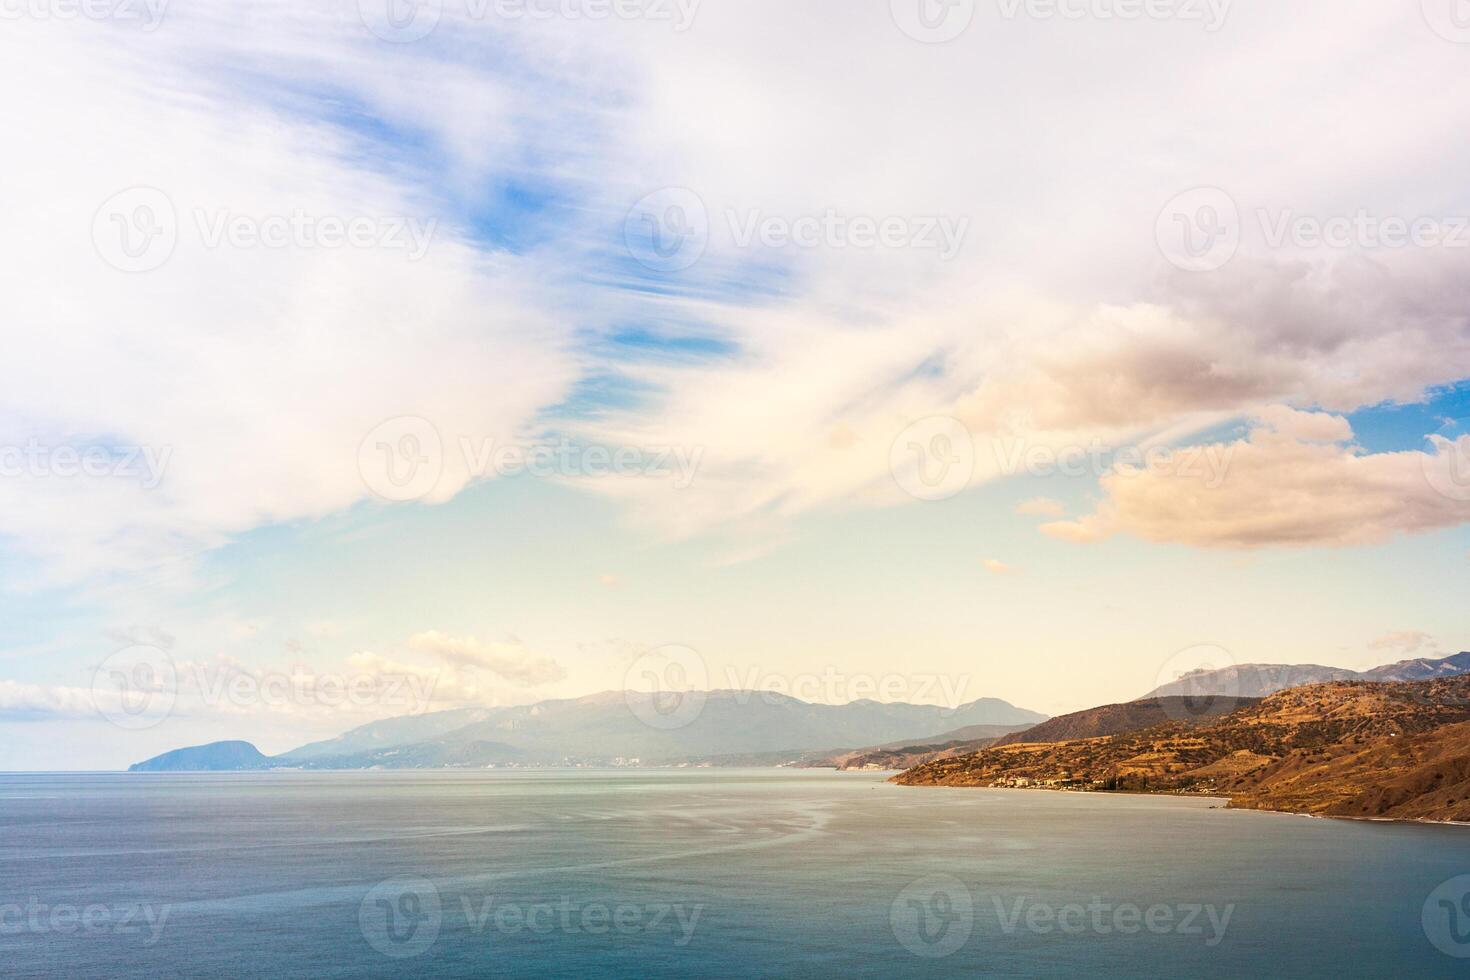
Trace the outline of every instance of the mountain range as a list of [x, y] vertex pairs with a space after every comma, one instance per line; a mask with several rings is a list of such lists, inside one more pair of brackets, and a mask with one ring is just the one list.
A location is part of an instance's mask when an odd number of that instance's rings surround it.
[[[837, 747], [929, 738], [962, 726], [994, 726], [998, 732], [1027, 727], [1047, 717], [989, 697], [954, 708], [863, 700], [841, 705], [814, 704], [773, 692], [719, 691], [680, 696], [697, 700], [697, 710], [680, 716], [678, 705], [694, 703], [637, 693], [611, 692], [575, 699], [548, 701], [521, 707], [471, 708], [372, 722], [329, 740], [306, 745], [266, 760], [270, 768], [339, 769], [586, 765], [773, 765], [795, 761], [811, 753], [837, 751]], [[239, 747], [248, 743], [230, 742], [171, 752], [132, 766], [130, 771], [177, 771], [183, 766], [207, 771], [263, 767]]]
[[1228, 796], [1233, 807], [1352, 817], [1470, 821], [1470, 676], [1461, 669], [1470, 657], [1463, 654], [1441, 661], [1416, 662], [1413, 672], [1429, 674], [1428, 680], [1335, 680], [1287, 689], [1260, 699], [1222, 700], [1223, 712], [1186, 718], [1169, 709], [1161, 722], [1147, 702], [1096, 709], [1058, 718], [973, 753], [930, 761], [894, 778], [904, 785], [991, 786], [1192, 793]]
[[1212, 670], [1193, 671], [1150, 692], [1145, 698], [1221, 695], [1248, 698], [1261, 698], [1279, 691], [1306, 685], [1342, 681], [1393, 682], [1413, 681], [1459, 675], [1470, 671], [1470, 653], [1461, 653], [1441, 659], [1411, 659], [1363, 671], [1314, 665], [1285, 665], [1247, 664]]
[[1470, 672], [1470, 652], [1440, 659], [1412, 659], [1364, 671], [1311, 665], [1246, 665], [1188, 674], [1135, 701], [1093, 708], [1053, 718], [988, 697], [950, 710], [936, 706], [859, 701], [844, 705], [814, 704], [773, 692], [717, 691], [681, 696], [699, 700], [688, 720], [664, 716], [685, 702], [629, 692], [613, 692], [515, 707], [473, 707], [381, 720], [270, 758], [248, 743], [235, 741], [175, 750], [132, 766], [130, 771], [237, 771], [271, 768], [342, 769], [597, 765], [784, 765], [908, 769], [1014, 745], [1060, 743], [1122, 735], [1168, 725], [1204, 728], [1281, 691], [1325, 683], [1401, 683], [1454, 677]]
[[1188, 725], [1205, 723], [1259, 701], [1265, 695], [1300, 685], [1330, 681], [1409, 681], [1456, 675], [1470, 670], [1470, 654], [1461, 654], [1439, 660], [1421, 659], [1403, 661], [1362, 672], [1314, 665], [1247, 665], [1212, 671], [1196, 671], [1137, 700], [1087, 709], [1052, 718], [1033, 727], [1004, 730], [972, 728], [948, 732], [926, 740], [890, 743], [806, 758], [799, 764], [811, 767], [902, 770], [1007, 744], [1056, 742], [1136, 731], [1173, 720]]

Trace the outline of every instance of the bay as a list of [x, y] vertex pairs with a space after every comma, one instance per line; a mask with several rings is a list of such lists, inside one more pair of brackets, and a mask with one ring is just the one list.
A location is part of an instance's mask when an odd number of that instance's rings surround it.
[[1464, 976], [1456, 927], [1470, 927], [1435, 889], [1470, 870], [1470, 828], [1334, 821], [1226, 810], [1213, 800], [1048, 792], [897, 787], [873, 773], [708, 769], [205, 774], [0, 774], [0, 969], [7, 977], [131, 977], [624, 976], [628, 977], [1039, 976]]

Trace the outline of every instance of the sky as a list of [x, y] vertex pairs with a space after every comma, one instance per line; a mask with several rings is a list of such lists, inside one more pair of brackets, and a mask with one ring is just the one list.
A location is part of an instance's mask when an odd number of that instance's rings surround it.
[[7, 379], [0, 389], [0, 770], [114, 769], [177, 746], [240, 737], [274, 753], [378, 718], [478, 704], [518, 704], [646, 685], [770, 689], [833, 704], [864, 697], [953, 705], [988, 696], [1051, 714], [1140, 696], [1192, 666], [1261, 662], [1361, 667], [1470, 649], [1470, 191], [1469, 37], [1450, 0], [1368, 4], [1094, 0], [332, 0], [228, 2], [17, 0], [0, 8], [3, 162], [0, 306]]

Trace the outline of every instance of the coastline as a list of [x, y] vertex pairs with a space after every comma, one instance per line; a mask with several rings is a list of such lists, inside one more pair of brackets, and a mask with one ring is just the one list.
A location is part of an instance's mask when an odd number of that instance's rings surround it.
[[1039, 792], [1096, 796], [1127, 796], [1188, 798], [1222, 804], [1210, 808], [1245, 813], [1254, 813], [1300, 818], [1392, 824], [1470, 828], [1470, 821], [1438, 820], [1423, 818], [1369, 817], [1317, 813], [1231, 805], [1234, 797], [1176, 792], [1156, 792], [1133, 790], [1082, 790], [1047, 787], [1019, 787], [972, 785], [955, 786], [940, 783], [924, 784], [900, 783], [890, 777], [889, 781], [895, 785], [918, 789], [943, 788], [958, 790], [982, 789], [1009, 792]]

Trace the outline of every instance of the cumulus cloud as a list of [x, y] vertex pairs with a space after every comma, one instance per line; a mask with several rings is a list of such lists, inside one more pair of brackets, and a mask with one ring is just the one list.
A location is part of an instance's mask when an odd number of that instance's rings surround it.
[[455, 637], [436, 630], [431, 630], [412, 636], [407, 647], [417, 652], [433, 655], [454, 666], [488, 671], [511, 682], [528, 687], [552, 683], [565, 678], [565, 670], [555, 659], [529, 650], [519, 642], [482, 641], [473, 636]]
[[[1094, 67], [1142, 58], [1179, 83], [1170, 93], [1113, 74], [1106, 100], [1151, 107], [1147, 122], [1076, 103], [1073, 86], [1020, 85], [999, 108], [979, 100], [974, 126], [952, 127], [945, 106], [897, 108], [890, 80], [981, 89], [992, 71], [1046, 72], [1053, 36], [1034, 23], [979, 24], [962, 42], [976, 59], [943, 64], [878, 36], [887, 25], [856, 18], [844, 43], [871, 44], [873, 76], [842, 82], [840, 98], [822, 61], [809, 56], [817, 13], [762, 4], [762, 26], [787, 25], [770, 44], [742, 46], [743, 19], [708, 4], [701, 23], [720, 26], [648, 57], [650, 134], [681, 126], [678, 183], [699, 188], [712, 214], [710, 257], [694, 270], [728, 275], [720, 216], [732, 211], [983, 215], [985, 232], [948, 265], [834, 249], [758, 256], [790, 271], [778, 294], [671, 296], [659, 305], [665, 320], [713, 325], [735, 353], [707, 364], [630, 366], [626, 376], [654, 395], [631, 412], [603, 414], [588, 428], [600, 437], [708, 446], [698, 485], [678, 495], [654, 483], [610, 482], [598, 488], [628, 503], [641, 525], [677, 536], [724, 530], [742, 555], [763, 554], [801, 515], [825, 508], [906, 504], [890, 477], [888, 450], [908, 424], [933, 414], [960, 418], [977, 437], [973, 485], [1007, 475], [988, 450], [997, 436], [1051, 449], [1179, 439], [1280, 403], [1342, 411], [1392, 400], [1419, 401], [1428, 389], [1470, 375], [1470, 264], [1463, 249], [1293, 250], [1263, 242], [1257, 211], [1434, 213], [1459, 194], [1453, 167], [1400, 156], [1324, 184], [1320, 174], [1347, 153], [1378, 159], [1382, 132], [1412, 133], [1447, 148], [1470, 109], [1446, 106], [1450, 119], [1411, 119], [1369, 79], [1379, 70], [1396, 78], [1418, 58], [1448, 72], [1451, 57], [1408, 9], [1335, 19], [1333, 47], [1375, 37], [1375, 68], [1326, 61], [1334, 102], [1373, 122], [1304, 135], [1290, 96], [1260, 114], [1187, 67], [1193, 56], [1248, 64], [1259, 93], [1290, 88], [1292, 53], [1321, 40], [1314, 26], [1325, 9], [1306, 4], [1272, 22], [1237, 12], [1228, 38], [1178, 33], [1165, 54], [1117, 31], [1092, 33]], [[1208, 275], [1177, 272], [1162, 260], [1153, 234], [1168, 197], [1200, 183], [1203, 175], [1231, 190], [1246, 226], [1239, 258]], [[1060, 119], [1058, 133], [1094, 132], [1100, 146], [1136, 146], [1134, 155], [1091, 154], [1035, 134], [1028, 118]], [[1185, 128], [1204, 106], [1213, 122], [1209, 141], [1158, 144], [1157, 127], [1168, 118]], [[1295, 156], [1260, 166], [1261, 133], [1291, 142]], [[781, 144], [810, 167], [748, 157], [745, 148]], [[1048, 192], [1000, 205], [993, 189], [1036, 186]], [[874, 112], [884, 114], [883, 153], [870, 153]], [[937, 138], [947, 147], [942, 160], [929, 151]]]
[[[220, 546], [253, 527], [341, 511], [367, 498], [356, 449], [379, 422], [407, 414], [432, 419], [452, 450], [459, 436], [513, 442], [593, 372], [577, 340], [602, 322], [634, 321], [719, 341], [720, 356], [628, 359], [595, 366], [640, 395], [558, 424], [571, 433], [618, 444], [707, 449], [695, 487], [639, 478], [595, 481], [643, 526], [671, 536], [726, 533], [737, 556], [763, 554], [813, 510], [909, 503], [890, 478], [888, 448], [909, 423], [937, 413], [1035, 445], [1118, 444], [1190, 431], [1279, 401], [1348, 410], [1470, 375], [1465, 256], [1413, 248], [1390, 255], [1282, 255], [1248, 239], [1235, 263], [1210, 275], [1170, 275], [1152, 234], [1166, 197], [1210, 177], [1242, 204], [1333, 213], [1354, 207], [1429, 213], [1459, 192], [1470, 108], [1449, 98], [1410, 113], [1396, 94], [1457, 70], [1457, 55], [1405, 8], [1352, 12], [1306, 2], [1269, 16], [1236, 11], [1227, 36], [1170, 25], [1170, 41], [1082, 22], [1067, 29], [1091, 34], [1057, 74], [1055, 24], [982, 16], [949, 59], [903, 37], [881, 3], [853, 13], [834, 36], [825, 5], [704, 3], [690, 32], [660, 24], [503, 22], [450, 11], [423, 44], [379, 44], [351, 9], [265, 3], [172, 8], [160, 30], [144, 35], [92, 24], [10, 23], [0, 42], [0, 76], [32, 95], [0, 108], [12, 144], [0, 203], [15, 234], [0, 242], [11, 324], [6, 353], [15, 375], [0, 396], [0, 445], [29, 439], [142, 445], [167, 458], [161, 481], [20, 479], [0, 481], [0, 529], [59, 578], [151, 568]], [[375, 250], [207, 249], [190, 224], [198, 210], [261, 214], [407, 215], [440, 221], [421, 259]], [[793, 219], [832, 211], [845, 218], [945, 219], [979, 228], [948, 261], [925, 249], [749, 248], [731, 232], [754, 215]], [[693, 188], [710, 218], [709, 254], [684, 276], [659, 278], [627, 261], [607, 235], [637, 198], [667, 185]], [[160, 270], [130, 277], [101, 264], [87, 234], [101, 201], [135, 184], [164, 189], [183, 221], [176, 253]], [[509, 249], [496, 244], [520, 214], [465, 215], [522, 184], [576, 201], [539, 227], [540, 244]], [[1324, 64], [1311, 119], [1358, 118], [1355, 127], [1308, 124], [1292, 83], [1311, 43], [1369, 54]], [[428, 500], [446, 501], [479, 478], [453, 450]], [[1436, 150], [1366, 168], [1354, 184], [1335, 164], [1411, 143]], [[1252, 67], [1226, 94], [1200, 58]], [[1204, 114], [1210, 139], [1163, 141]], [[856, 77], [830, 70], [857, 49], [871, 69]], [[1107, 83], [1082, 101], [1066, 72]], [[972, 482], [1006, 475], [983, 451]], [[981, 99], [998, 72], [1016, 80], [1003, 96]], [[915, 88], [954, 96], [913, 103]]]
[[1008, 575], [1017, 573], [1020, 570], [995, 558], [987, 558], [982, 561], [983, 567], [988, 571], [997, 575]]
[[[1086, 543], [1124, 532], [1152, 541], [1216, 548], [1326, 547], [1381, 543], [1398, 534], [1422, 533], [1470, 522], [1470, 487], [1455, 476], [1470, 458], [1470, 436], [1455, 444], [1439, 443], [1433, 451], [1367, 453], [1347, 442], [1352, 433], [1345, 419], [1330, 415], [1275, 408], [1262, 411], [1260, 421], [1245, 439], [1232, 443], [1178, 450], [1154, 466], [1116, 468], [1101, 479], [1104, 499], [1092, 515], [1043, 525], [1042, 531], [1061, 540]], [[1198, 453], [1214, 451], [1229, 459], [1224, 478], [1217, 486], [1202, 478], [1194, 464]]]
[[1351, 426], [1346, 418], [1322, 412], [1300, 411], [1284, 405], [1274, 405], [1265, 408], [1255, 413], [1255, 420], [1284, 438], [1304, 442], [1346, 443], [1355, 438]]
[[1396, 631], [1384, 635], [1369, 643], [1369, 649], [1377, 651], [1393, 651], [1405, 657], [1413, 656], [1423, 650], [1433, 652], [1438, 650], [1438, 643], [1431, 635], [1421, 631]]

